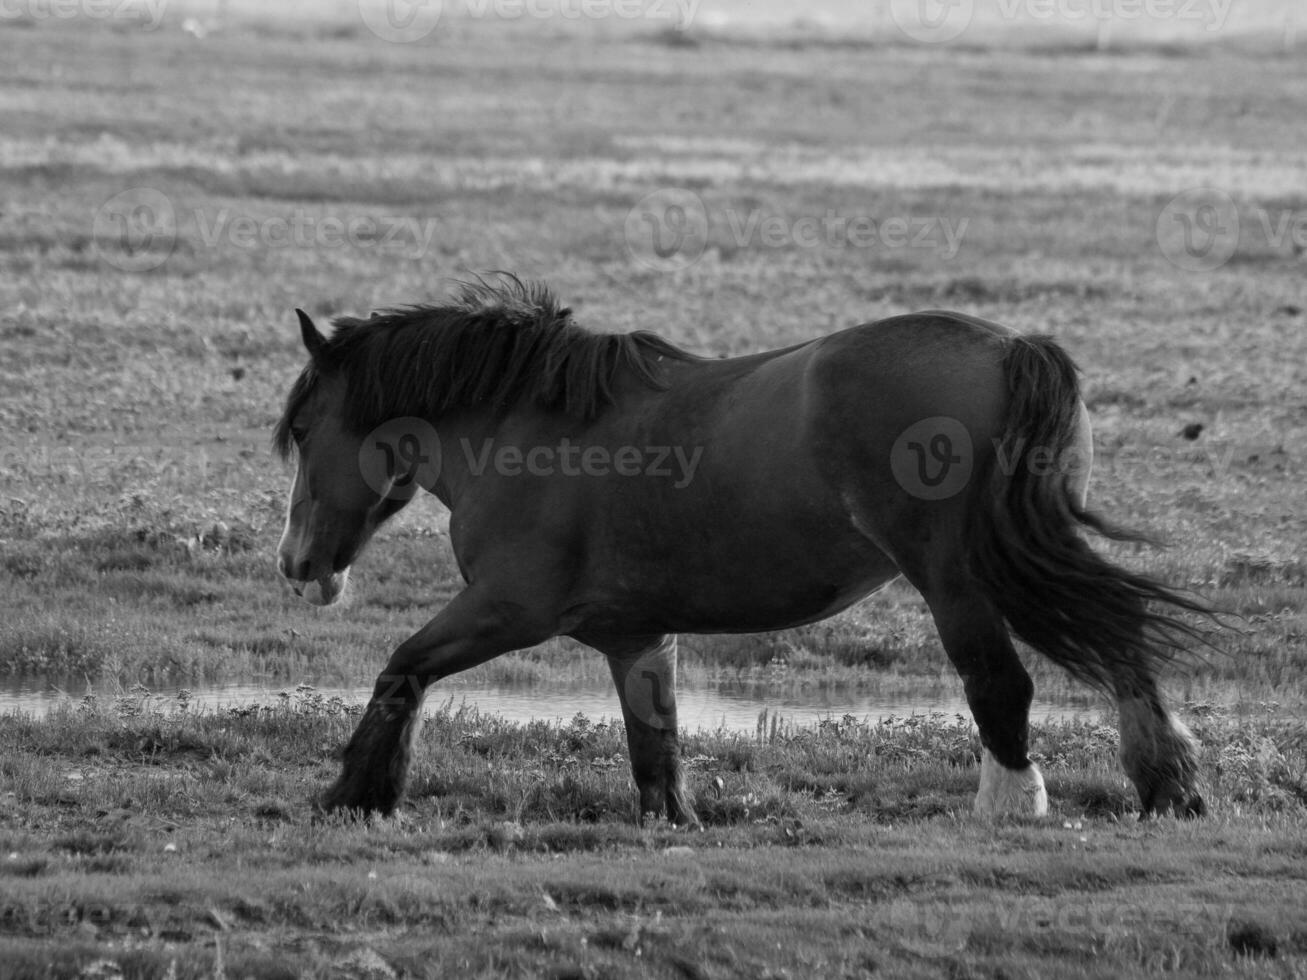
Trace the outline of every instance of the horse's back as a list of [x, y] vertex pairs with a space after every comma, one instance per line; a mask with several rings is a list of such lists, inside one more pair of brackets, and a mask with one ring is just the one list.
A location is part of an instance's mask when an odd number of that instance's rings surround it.
[[[678, 610], [684, 618], [668, 617], [663, 628], [697, 632], [717, 630], [716, 610], [731, 608], [753, 629], [773, 628], [827, 616], [893, 576], [896, 567], [872, 536], [858, 531], [896, 523], [904, 493], [893, 474], [891, 455], [898, 436], [920, 420], [950, 414], [981, 437], [998, 426], [1005, 403], [1001, 365], [1004, 330], [943, 313], [900, 317], [856, 326], [792, 348], [749, 357], [670, 364], [666, 391], [638, 393], [613, 416], [605, 440], [637, 437], [695, 449], [699, 464], [692, 481], [628, 481], [620, 495], [599, 492], [575, 511], [593, 544], [583, 549], [597, 573], [585, 575], [586, 606], [621, 607], [624, 615], [635, 615], [614, 586], [625, 581], [659, 585], [638, 595], [638, 604], [657, 594], [663, 608]], [[631, 534], [633, 516], [645, 531]]]
[[956, 419], [976, 438], [986, 438], [1000, 425], [1007, 402], [1001, 362], [1015, 331], [966, 314], [931, 311], [901, 315], [863, 324], [826, 336], [814, 346], [808, 381], [818, 396], [814, 406], [824, 425], [838, 431], [857, 431], [874, 438], [874, 448], [887, 460], [890, 447], [904, 430], [926, 418], [945, 417]]

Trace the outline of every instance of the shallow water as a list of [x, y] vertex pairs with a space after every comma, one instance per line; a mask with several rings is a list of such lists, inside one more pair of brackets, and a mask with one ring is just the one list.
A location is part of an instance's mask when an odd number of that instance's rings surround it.
[[[933, 687], [926, 692], [894, 693], [827, 691], [807, 691], [768, 695], [757, 688], [721, 685], [704, 688], [682, 686], [677, 693], [678, 716], [683, 730], [709, 730], [756, 731], [764, 711], [768, 727], [774, 717], [780, 723], [806, 725], [850, 715], [862, 722], [937, 712], [971, 718], [961, 692]], [[593, 720], [620, 718], [620, 706], [612, 686], [579, 687], [544, 686], [494, 687], [445, 684], [433, 689], [427, 700], [427, 711], [452, 702], [454, 708], [465, 706], [515, 722], [534, 720], [569, 720], [579, 713]], [[42, 716], [60, 704], [77, 703], [84, 695], [93, 694], [103, 703], [112, 703], [114, 696], [131, 694], [119, 688], [37, 678], [0, 678], [0, 714], [17, 711]], [[256, 704], [275, 705], [295, 696], [295, 687], [253, 683], [189, 687], [191, 704], [209, 709]], [[1031, 718], [1038, 721], [1096, 718], [1103, 714], [1104, 703], [1088, 695], [1071, 699], [1035, 701]], [[363, 703], [370, 694], [370, 687], [319, 686], [311, 690], [325, 698], [338, 696], [350, 703]], [[164, 687], [149, 692], [149, 704], [164, 710], [176, 704], [180, 687]]]

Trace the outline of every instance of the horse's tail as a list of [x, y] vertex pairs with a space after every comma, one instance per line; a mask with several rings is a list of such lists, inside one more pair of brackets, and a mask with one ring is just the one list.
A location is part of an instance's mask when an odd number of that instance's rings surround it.
[[1176, 613], [1212, 614], [1206, 605], [1148, 577], [1118, 567], [1093, 551], [1080, 533], [1087, 528], [1114, 539], [1144, 540], [1140, 535], [1113, 526], [1083, 508], [1067, 484], [1080, 414], [1078, 369], [1068, 354], [1048, 336], [1012, 337], [1002, 362], [1009, 398], [1002, 440], [977, 474], [977, 493], [968, 532], [971, 572], [1018, 637], [1081, 680], [1110, 694], [1121, 694], [1132, 678], [1151, 679], [1158, 664], [1173, 658], [1192, 639], [1204, 639], [1202, 632], [1178, 617]]

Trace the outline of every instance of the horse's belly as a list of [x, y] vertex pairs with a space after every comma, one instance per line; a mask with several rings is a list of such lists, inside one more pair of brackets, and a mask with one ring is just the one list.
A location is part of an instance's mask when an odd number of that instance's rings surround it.
[[787, 628], [824, 619], [850, 607], [900, 574], [889, 558], [864, 546], [853, 552], [827, 551], [817, 548], [801, 556], [791, 551], [783, 555], [753, 555], [749, 561], [705, 562], [702, 552], [686, 562], [672, 560], [658, 565], [624, 569], [596, 587], [582, 606], [587, 627], [627, 633], [711, 633], [756, 632]]
[[725, 632], [760, 632], [790, 628], [820, 621], [840, 613], [883, 587], [897, 575], [897, 570], [859, 582], [855, 587], [833, 588], [790, 597], [788, 602], [742, 603], [730, 616], [722, 616], [720, 610], [688, 607], [685, 623], [677, 628], [676, 632], [718, 633]]

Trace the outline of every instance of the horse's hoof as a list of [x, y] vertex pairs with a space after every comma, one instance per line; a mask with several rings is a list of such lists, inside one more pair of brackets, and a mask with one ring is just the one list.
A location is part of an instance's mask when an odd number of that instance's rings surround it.
[[1172, 816], [1179, 819], [1193, 819], [1203, 817], [1207, 814], [1207, 806], [1202, 796], [1197, 791], [1186, 794], [1179, 794], [1169, 797], [1165, 802], [1146, 804], [1141, 808], [1140, 816], [1141, 820], [1165, 816]]
[[1041, 773], [1033, 762], [1018, 770], [1008, 769], [996, 760], [988, 750], [983, 749], [980, 788], [974, 803], [974, 812], [981, 817], [1008, 815], [1042, 817], [1048, 814], [1048, 799]]
[[361, 791], [337, 785], [324, 793], [318, 803], [318, 808], [325, 813], [338, 813], [361, 819], [375, 815], [385, 817], [393, 813], [398, 803], [398, 797], [392, 793], [385, 793], [366, 789]]

